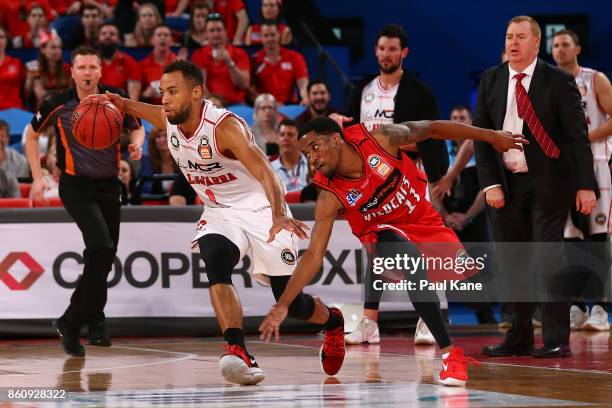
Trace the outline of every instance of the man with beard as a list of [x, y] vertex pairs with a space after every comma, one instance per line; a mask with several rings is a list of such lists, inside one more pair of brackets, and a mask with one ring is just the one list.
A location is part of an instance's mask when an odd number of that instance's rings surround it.
[[159, 84], [164, 68], [177, 58], [176, 54], [171, 49], [172, 41], [172, 34], [170, 28], [164, 25], [159, 25], [154, 29], [151, 41], [153, 49], [149, 55], [140, 62], [141, 76], [141, 82], [143, 90], [141, 95], [143, 99], [151, 103], [161, 103], [161, 97], [159, 93]]
[[[420, 120], [436, 120], [439, 115], [435, 95], [425, 84], [403, 68], [403, 61], [408, 55], [407, 34], [399, 24], [387, 24], [379, 31], [376, 42], [375, 52], [380, 70], [379, 75], [367, 77], [355, 91], [351, 107], [351, 113], [355, 123], [362, 122], [370, 132], [381, 125]], [[416, 144], [416, 152], [410, 152], [411, 157], [416, 160], [417, 166], [426, 172], [430, 190], [440, 178], [446, 174], [449, 162], [445, 142], [441, 140], [427, 139]], [[365, 296], [367, 300], [364, 305], [364, 317], [355, 331], [345, 336], [348, 344], [379, 343], [379, 332], [377, 323], [380, 291]], [[434, 345], [434, 337], [423, 322], [419, 320], [414, 338], [415, 344]], [[431, 200], [435, 208], [441, 209], [441, 202]], [[365, 276], [366, 282], [371, 277]], [[341, 118], [346, 121], [351, 118]]]
[[118, 27], [111, 23], [105, 23], [100, 28], [98, 35], [98, 41], [102, 59], [102, 73], [101, 82], [106, 85], [126, 91], [130, 99], [139, 100], [141, 89], [141, 75], [139, 65], [130, 55], [118, 50], [120, 43], [120, 33]]
[[[145, 119], [158, 128], [167, 130], [169, 148], [175, 161], [206, 207], [196, 227], [196, 235], [190, 244], [200, 250], [208, 279], [211, 302], [227, 343], [226, 352], [219, 361], [221, 371], [226, 380], [233, 383], [251, 385], [263, 380], [265, 375], [247, 350], [242, 325], [243, 309], [231, 279], [232, 271], [245, 254], [249, 253], [255, 278], [270, 285], [275, 298], [279, 299], [295, 267], [297, 256], [297, 238], [306, 238], [305, 224], [293, 219], [284, 198], [285, 189], [281, 181], [275, 174], [267, 158], [255, 144], [253, 134], [243, 120], [225, 109], [217, 108], [208, 100], [203, 99], [204, 87], [203, 75], [199, 67], [191, 62], [178, 60], [165, 67], [160, 86], [163, 106], [140, 103], [107, 92], [107, 96], [122, 111]], [[288, 307], [289, 316], [320, 325], [325, 329], [325, 340], [320, 354], [322, 369], [329, 375], [335, 375], [341, 368], [345, 352], [343, 337], [343, 316], [337, 308], [329, 308], [318, 299], [300, 291]]]
[[329, 104], [331, 97], [328, 86], [324, 81], [318, 79], [310, 82], [307, 87], [308, 101], [308, 109], [295, 118], [295, 120], [299, 128], [312, 119], [319, 117], [326, 117], [333, 113], [340, 113], [337, 109], [329, 106]]

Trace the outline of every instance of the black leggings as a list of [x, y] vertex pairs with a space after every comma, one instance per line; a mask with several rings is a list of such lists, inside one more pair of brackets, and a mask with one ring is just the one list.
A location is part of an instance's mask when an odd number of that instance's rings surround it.
[[[418, 315], [425, 323], [433, 335], [440, 348], [444, 348], [451, 345], [451, 341], [445, 326], [441, 313], [437, 293], [433, 290], [422, 289], [424, 290], [409, 290], [408, 295]], [[420, 257], [420, 252], [415, 245], [405, 239], [393, 231], [385, 230], [377, 233], [378, 239], [375, 248], [375, 257], [394, 258], [398, 255], [402, 256], [405, 254], [415, 257]], [[416, 282], [418, 288], [420, 280], [428, 280], [427, 271], [423, 268], [416, 270], [414, 274], [406, 274], [404, 278], [410, 281]], [[369, 280], [366, 278], [365, 286], [370, 285], [366, 290], [366, 296], [369, 289], [373, 292], [378, 292], [380, 300], [381, 291], [372, 290], [372, 284], [374, 280], [380, 279], [379, 275], [376, 275], [370, 271], [366, 271], [367, 275], [373, 277]], [[372, 304], [371, 299], [367, 299], [365, 305]]]
[[64, 207], [76, 223], [83, 236], [85, 247], [83, 254], [84, 264], [83, 270], [64, 316], [70, 326], [76, 327], [104, 318], [104, 308], [107, 301], [107, 279], [113, 264], [118, 244], [120, 225], [121, 204], [120, 197], [121, 191], [119, 179], [115, 177], [101, 180], [89, 180], [76, 176], [72, 176], [62, 173], [60, 180], [59, 193]]
[[[240, 251], [236, 245], [223, 235], [217, 234], [207, 234], [198, 240], [200, 249], [200, 253], [205, 264], [205, 270], [207, 274], [210, 285], [219, 284], [232, 284], [231, 275], [233, 270], [239, 261], [239, 255]], [[289, 306], [288, 316], [302, 320], [307, 320], [314, 314], [315, 302], [311, 295], [305, 294], [301, 291]], [[271, 287], [276, 301], [280, 298], [291, 276], [269, 276]]]

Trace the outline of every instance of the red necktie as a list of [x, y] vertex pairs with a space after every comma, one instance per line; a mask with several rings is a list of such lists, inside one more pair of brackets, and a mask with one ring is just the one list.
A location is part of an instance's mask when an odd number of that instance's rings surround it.
[[524, 87], [521, 82], [526, 75], [525, 73], [520, 73], [513, 76], [517, 80], [515, 93], [516, 97], [517, 108], [518, 116], [526, 122], [529, 129], [536, 140], [543, 150], [545, 155], [555, 159], [559, 157], [560, 151], [556, 145], [543, 127], [534, 109], [530, 99]]

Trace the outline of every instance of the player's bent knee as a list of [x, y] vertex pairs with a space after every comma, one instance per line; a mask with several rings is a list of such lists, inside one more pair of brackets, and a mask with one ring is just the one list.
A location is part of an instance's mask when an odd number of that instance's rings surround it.
[[294, 300], [290, 305], [288, 309], [288, 314], [290, 317], [302, 320], [307, 320], [313, 316], [315, 308], [315, 303], [314, 299], [311, 295], [305, 294], [302, 291]]
[[237, 246], [225, 237], [219, 234], [209, 234], [200, 238], [198, 241], [200, 249], [200, 253], [205, 264], [205, 271], [207, 275], [210, 286], [217, 284], [232, 284], [231, 275], [234, 268], [238, 263], [240, 256], [240, 252]]

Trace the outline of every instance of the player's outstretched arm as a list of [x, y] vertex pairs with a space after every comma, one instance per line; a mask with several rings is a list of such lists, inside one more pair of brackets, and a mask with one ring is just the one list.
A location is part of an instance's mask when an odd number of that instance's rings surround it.
[[89, 98], [100, 98], [109, 100], [121, 111], [143, 119], [149, 122], [154, 126], [162, 130], [166, 130], [166, 116], [161, 105], [154, 105], [132, 100], [128, 98], [124, 98], [117, 94], [109, 92], [102, 95], [93, 95]]
[[284, 229], [296, 234], [301, 239], [307, 238], [306, 230], [307, 226], [299, 221], [287, 216], [286, 207], [282, 182], [276, 175], [264, 153], [250, 141], [248, 133], [245, 127], [239, 120], [232, 116], [227, 116], [216, 129], [218, 149], [222, 152], [230, 151], [262, 185], [272, 208], [273, 223], [268, 241], [273, 241], [276, 234]]
[[397, 124], [384, 125], [376, 129], [372, 134], [386, 151], [396, 156], [401, 146], [413, 143], [417, 143], [429, 138], [438, 139], [459, 140], [468, 139], [490, 143], [498, 151], [503, 152], [512, 149], [522, 150], [522, 144], [530, 143], [521, 135], [512, 134], [505, 132], [479, 128], [461, 123], [443, 120], [429, 121], [410, 121]]
[[270, 340], [273, 334], [278, 341], [280, 325], [286, 316], [289, 306], [304, 287], [310, 283], [321, 267], [336, 217], [342, 206], [334, 194], [326, 190], [322, 190], [316, 203], [315, 212], [315, 224], [313, 228], [308, 249], [302, 256], [283, 293], [262, 323], [259, 328], [262, 340]]

